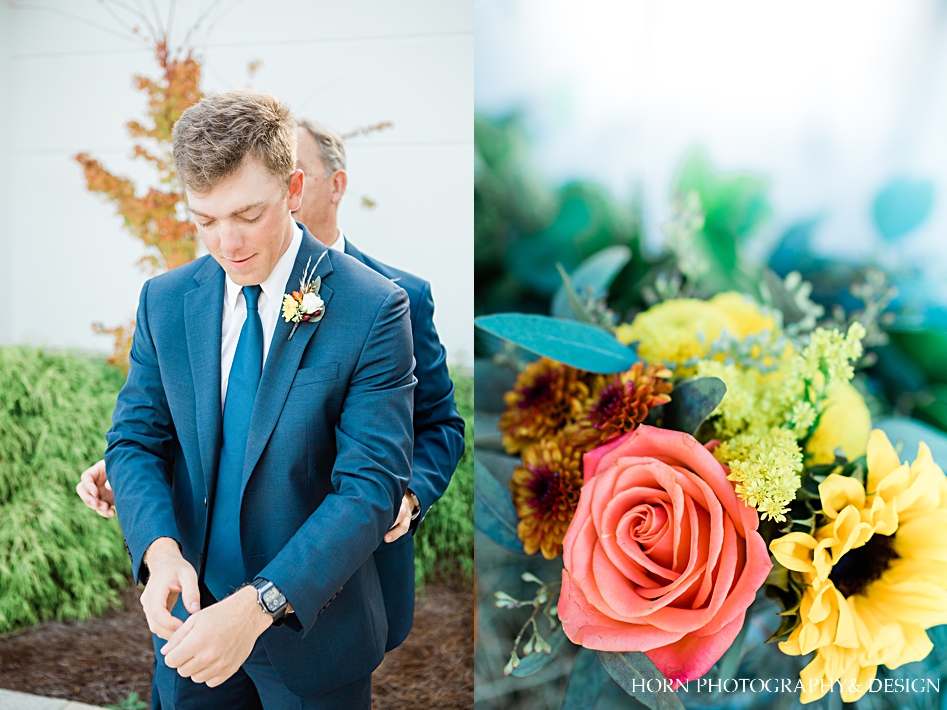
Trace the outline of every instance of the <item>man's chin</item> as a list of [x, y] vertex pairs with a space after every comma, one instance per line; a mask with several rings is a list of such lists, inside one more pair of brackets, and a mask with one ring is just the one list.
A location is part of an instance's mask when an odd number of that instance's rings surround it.
[[266, 275], [262, 274], [259, 262], [259, 256], [255, 255], [238, 263], [222, 257], [216, 259], [232, 281], [239, 286], [258, 285], [265, 281]]

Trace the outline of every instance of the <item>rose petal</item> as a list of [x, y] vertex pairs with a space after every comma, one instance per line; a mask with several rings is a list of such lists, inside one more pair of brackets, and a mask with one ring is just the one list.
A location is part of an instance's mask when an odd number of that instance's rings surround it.
[[745, 616], [745, 611], [728, 624], [713, 634], [704, 636], [688, 635], [678, 641], [668, 645], [646, 651], [646, 654], [663, 674], [674, 683], [682, 683], [702, 677], [723, 655], [732, 644], [742, 628]]

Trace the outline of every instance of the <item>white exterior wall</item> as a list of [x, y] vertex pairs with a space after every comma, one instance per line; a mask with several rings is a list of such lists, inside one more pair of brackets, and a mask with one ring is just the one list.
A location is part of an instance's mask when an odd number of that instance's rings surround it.
[[[430, 280], [435, 299], [437, 328], [453, 362], [472, 357], [473, 272], [473, 9], [471, 0], [350, 1], [244, 0], [217, 6], [230, 11], [196, 39], [204, 67], [202, 89], [215, 92], [251, 84], [247, 67], [254, 59], [263, 62], [251, 85], [277, 94], [299, 115], [329, 124], [341, 132], [389, 120], [394, 128], [347, 142], [349, 183], [339, 222], [349, 238], [368, 254]], [[142, 187], [155, 179], [146, 163], [130, 159], [133, 142], [124, 128], [127, 120], [144, 120], [145, 97], [131, 85], [133, 73], [157, 77], [159, 69], [151, 54], [91, 0], [58, 0], [49, 4], [76, 18], [0, 0], [0, 95], [13, 99], [0, 113], [0, 341], [108, 352], [111, 339], [93, 334], [90, 323], [118, 324], [134, 316], [139, 290], [148, 275], [134, 265], [146, 249], [122, 228], [122, 221], [102, 198], [86, 191], [81, 169], [71, 156], [88, 151], [114, 173], [131, 176]], [[177, 2], [172, 43], [181, 41], [185, 30], [211, 2]], [[363, 195], [378, 203], [371, 211], [361, 205]], [[114, 33], [80, 21], [76, 17], [114, 29]], [[163, 14], [170, 8], [169, 0], [157, 0]]]

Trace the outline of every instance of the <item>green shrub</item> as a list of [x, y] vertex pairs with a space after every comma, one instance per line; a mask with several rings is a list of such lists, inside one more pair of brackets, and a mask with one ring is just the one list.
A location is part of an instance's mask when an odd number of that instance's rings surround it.
[[122, 375], [102, 362], [73, 354], [58, 354], [20, 347], [0, 348], [0, 632], [52, 618], [83, 618], [100, 613], [117, 601], [117, 590], [127, 586], [130, 567], [117, 519], [103, 519], [84, 506], [74, 491], [81, 471], [101, 457]]
[[474, 442], [473, 405], [473, 377], [469, 374], [456, 368], [452, 371], [457, 407], [466, 424], [466, 451], [455, 472], [444, 496], [432, 506], [416, 533], [415, 544], [416, 583], [420, 587], [427, 580], [438, 574], [449, 574], [459, 569], [465, 579], [472, 579], [473, 569], [473, 464]]

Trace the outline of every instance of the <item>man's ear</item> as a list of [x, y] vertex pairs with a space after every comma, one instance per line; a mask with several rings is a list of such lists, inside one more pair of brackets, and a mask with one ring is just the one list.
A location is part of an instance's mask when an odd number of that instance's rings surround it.
[[289, 184], [289, 190], [288, 209], [292, 212], [296, 211], [300, 207], [304, 190], [304, 185], [305, 179], [303, 171], [297, 168], [291, 177]]
[[338, 204], [344, 195], [347, 185], [347, 173], [343, 170], [338, 170], [331, 175], [332, 187], [331, 200], [333, 204]]

